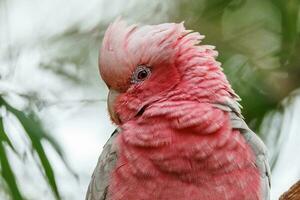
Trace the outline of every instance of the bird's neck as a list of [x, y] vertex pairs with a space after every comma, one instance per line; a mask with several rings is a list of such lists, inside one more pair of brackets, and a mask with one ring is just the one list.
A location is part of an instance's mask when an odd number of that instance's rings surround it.
[[179, 52], [176, 60], [175, 64], [182, 75], [182, 79], [177, 87], [181, 90], [181, 92], [187, 94], [196, 100], [200, 100], [201, 102], [210, 101], [219, 101], [223, 99], [221, 98], [228, 97], [238, 99], [238, 96], [234, 92], [231, 87], [227, 79], [220, 66], [220, 62], [216, 61], [215, 58], [218, 53], [214, 49], [214, 47], [206, 45], [202, 45], [200, 46], [195, 46], [182, 48]]

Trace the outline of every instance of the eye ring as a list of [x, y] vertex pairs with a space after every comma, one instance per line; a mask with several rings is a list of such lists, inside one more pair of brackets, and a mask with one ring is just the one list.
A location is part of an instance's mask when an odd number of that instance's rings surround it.
[[143, 81], [148, 78], [151, 74], [151, 70], [149, 66], [145, 65], [139, 65], [134, 72], [132, 76], [131, 81], [133, 83], [138, 83]]

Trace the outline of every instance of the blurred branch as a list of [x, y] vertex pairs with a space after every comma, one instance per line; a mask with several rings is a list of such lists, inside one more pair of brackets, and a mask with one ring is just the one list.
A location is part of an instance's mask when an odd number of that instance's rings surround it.
[[298, 182], [294, 184], [291, 188], [280, 197], [279, 200], [299, 200], [300, 198], [300, 181], [298, 181]]
[[54, 100], [43, 99], [40, 97], [35, 93], [31, 93], [29, 92], [25, 93], [10, 89], [8, 90], [10, 91], [1, 91], [0, 89], [0, 95], [4, 96], [8, 96], [12, 94], [16, 95], [25, 99], [31, 104], [33, 104], [39, 109], [41, 109], [47, 107], [58, 106], [62, 106], [66, 105], [69, 106], [72, 104], [88, 104], [100, 102], [106, 103], [107, 99], [103, 98], [99, 99], [71, 99], [65, 100], [67, 99], [62, 100], [58, 100], [52, 101]]

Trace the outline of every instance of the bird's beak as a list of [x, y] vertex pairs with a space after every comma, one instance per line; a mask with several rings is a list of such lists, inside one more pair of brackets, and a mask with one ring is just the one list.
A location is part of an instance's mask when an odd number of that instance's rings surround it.
[[117, 91], [112, 89], [110, 89], [108, 95], [107, 103], [108, 107], [108, 110], [111, 118], [113, 122], [115, 122], [117, 125], [121, 124], [121, 121], [118, 115], [115, 111], [114, 106], [116, 98], [121, 94]]

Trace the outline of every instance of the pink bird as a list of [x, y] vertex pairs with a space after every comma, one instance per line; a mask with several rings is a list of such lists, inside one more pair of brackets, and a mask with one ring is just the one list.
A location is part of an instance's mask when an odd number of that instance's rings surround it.
[[183, 24], [170, 23], [142, 26], [133, 25], [129, 26], [122, 20], [117, 20], [107, 28], [100, 53], [99, 65], [101, 76], [109, 88], [108, 107], [111, 118], [119, 127], [111, 137], [104, 148], [92, 177], [86, 197], [87, 200], [265, 200], [269, 199], [270, 173], [265, 146], [255, 133], [251, 131], [243, 120], [238, 102], [239, 98], [232, 89], [223, 72], [219, 62], [215, 60], [217, 53], [211, 45], [198, 45], [204, 37], [197, 32], [186, 30]]

